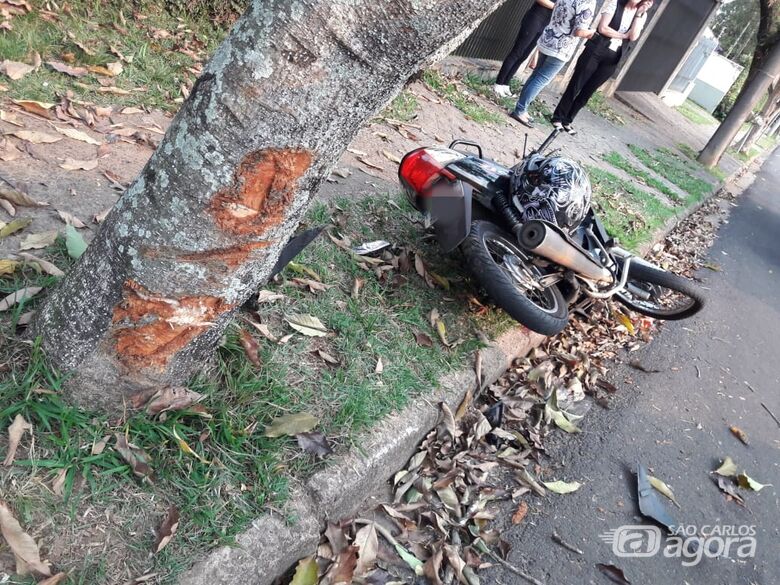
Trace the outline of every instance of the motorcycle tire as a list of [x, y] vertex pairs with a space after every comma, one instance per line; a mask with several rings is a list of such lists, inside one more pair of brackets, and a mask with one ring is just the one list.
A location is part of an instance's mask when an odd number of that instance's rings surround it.
[[662, 320], [679, 320], [687, 318], [697, 313], [704, 307], [706, 299], [702, 291], [690, 281], [673, 273], [639, 263], [632, 263], [629, 268], [628, 282], [641, 288], [645, 285], [664, 288], [681, 294], [688, 298], [690, 302], [685, 306], [674, 309], [664, 309], [660, 307], [653, 308], [648, 301], [632, 299], [624, 293], [617, 293], [616, 299], [630, 309], [640, 314]]
[[530, 298], [509, 270], [502, 255], [502, 265], [496, 261], [496, 248], [510, 256], [515, 268], [522, 267], [526, 273], [541, 276], [540, 270], [527, 261], [528, 253], [522, 250], [514, 237], [490, 222], [478, 220], [472, 223], [469, 234], [461, 245], [469, 270], [495, 303], [513, 318], [531, 330], [546, 336], [555, 335], [565, 328], [568, 321], [568, 306], [557, 286], [552, 285], [540, 291], [530, 291], [537, 300]]

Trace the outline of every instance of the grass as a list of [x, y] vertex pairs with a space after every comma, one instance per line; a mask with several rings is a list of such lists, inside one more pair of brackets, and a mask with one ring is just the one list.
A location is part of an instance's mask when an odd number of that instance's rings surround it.
[[408, 122], [416, 118], [419, 107], [419, 103], [416, 96], [410, 91], [406, 89], [393, 99], [393, 100], [383, 111], [379, 117], [396, 120], [404, 122]]
[[698, 161], [699, 152], [689, 145], [682, 143], [678, 143], [677, 147], [692, 163], [692, 170], [697, 171], [703, 171], [720, 181], [724, 181], [727, 177], [726, 173], [719, 167], [708, 168], [700, 164]]
[[[226, 28], [216, 26], [204, 18], [196, 20], [183, 13], [175, 16], [163, 9], [160, 4], [142, 0], [129, 6], [118, 2], [92, 2], [78, 0], [68, 3], [69, 9], [56, 10], [52, 17], [44, 18], [40, 10], [13, 17], [11, 31], [0, 31], [0, 55], [5, 59], [31, 63], [33, 52], [38, 52], [44, 64], [37, 70], [16, 81], [2, 80], [9, 88], [7, 97], [55, 102], [69, 91], [75, 98], [106, 105], [113, 104], [155, 107], [171, 111], [178, 109], [176, 100], [182, 98], [181, 85], [188, 86], [196, 79], [199, 65], [195, 57], [202, 60], [213, 51], [227, 32]], [[78, 79], [57, 72], [45, 65], [47, 61], [71, 61], [71, 66], [101, 66], [121, 60], [116, 51], [124, 55], [123, 72], [114, 78], [90, 73]], [[131, 92], [126, 96], [100, 92], [101, 82]], [[136, 13], [147, 17], [139, 20]]]
[[707, 125], [707, 126], [719, 124], [719, 121], [707, 111], [688, 99], [675, 109], [693, 123], [699, 125]]
[[479, 124], [499, 124], [505, 121], [504, 116], [488, 109], [478, 103], [470, 93], [461, 89], [454, 83], [448, 80], [440, 73], [434, 70], [425, 70], [423, 74], [422, 78], [428, 87], [440, 96], [448, 101], [459, 110], [468, 118]]
[[590, 99], [587, 104], [588, 109], [595, 114], [613, 123], [621, 126], [625, 125], [625, 120], [610, 106], [606, 97], [598, 90]]
[[[714, 190], [714, 184], [701, 178], [700, 174], [707, 171], [704, 167], [682, 155], [665, 148], [661, 148], [649, 151], [636, 145], [628, 145], [631, 152], [649, 169], [662, 176], [688, 194], [684, 202], [687, 207], [702, 200]], [[710, 177], [715, 178], [710, 173]]]
[[681, 199], [677, 192], [671, 189], [664, 183], [645, 171], [638, 168], [616, 151], [612, 151], [601, 156], [604, 160], [613, 166], [624, 171], [641, 183], [665, 195], [673, 202], [680, 203]]
[[[48, 368], [35, 341], [21, 341], [14, 328], [17, 317], [42, 301], [37, 297], [6, 315], [0, 323], [0, 362], [11, 367], [0, 384], [0, 429], [5, 429], [17, 413], [34, 424], [35, 450], [29, 451], [29, 439], [23, 440], [14, 465], [0, 470], [0, 492], [12, 505], [23, 526], [32, 532], [59, 569], [71, 571], [66, 584], [122, 582], [151, 572], [159, 574], [151, 583], [171, 583], [199, 554], [220, 544], [228, 543], [259, 514], [286, 501], [291, 478], [304, 478], [325, 464], [300, 450], [292, 438], [264, 438], [264, 426], [281, 414], [306, 411], [320, 418], [319, 427], [337, 452], [359, 446], [360, 434], [386, 415], [431, 390], [442, 374], [461, 364], [467, 353], [478, 347], [476, 329], [495, 334], [512, 324], [502, 312], [490, 309], [478, 316], [469, 309], [474, 292], [456, 256], [443, 256], [418, 224], [409, 221], [411, 209], [405, 201], [376, 198], [359, 201], [340, 200], [331, 206], [316, 204], [307, 215], [309, 225], [336, 220], [339, 236], [348, 236], [354, 244], [383, 238], [396, 245], [396, 259], [387, 258], [386, 267], [397, 261], [402, 249], [419, 251], [430, 274], [436, 274], [437, 288], [430, 288], [413, 268], [380, 270], [365, 265], [322, 234], [270, 288], [287, 297], [273, 304], [260, 304], [254, 314], [246, 313], [230, 328], [213, 360], [188, 386], [205, 395], [202, 412], [187, 410], [154, 418], [138, 412], [116, 418], [70, 407], [61, 397], [63, 378]], [[311, 314], [322, 320], [331, 334], [323, 339], [295, 335], [285, 344], [272, 343], [254, 332], [242, 319], [261, 319], [278, 338], [294, 332], [283, 319], [291, 313]], [[117, 432], [152, 456], [153, 483], [140, 482], [112, 445]], [[149, 556], [155, 531], [171, 503], [181, 509], [182, 519], [176, 536], [159, 555]], [[53, 286], [54, 280], [27, 267], [0, 279], [0, 294], [6, 295], [24, 286]], [[237, 336], [240, 326], [252, 332], [260, 347], [261, 369], [251, 365]], [[302, 267], [315, 272], [330, 289], [314, 294], [295, 285]], [[462, 340], [453, 348], [444, 347], [428, 320], [433, 308], [442, 316], [449, 341]], [[65, 270], [70, 264], [61, 241], [42, 253]], [[59, 471], [67, 470], [63, 497], [53, 495], [50, 486]], [[419, 330], [432, 338], [432, 347], [419, 346], [413, 336]], [[93, 456], [92, 444], [110, 435], [108, 448]], [[319, 349], [340, 360], [337, 366], [327, 365], [318, 354]], [[174, 431], [203, 459], [182, 451]], [[356, 299], [351, 292], [356, 278], [364, 282]], [[381, 374], [374, 373], [379, 357], [385, 366]], [[0, 452], [5, 452], [5, 433], [1, 433]]]
[[650, 240], [654, 232], [676, 213], [674, 209], [666, 205], [657, 198], [636, 186], [631, 182], [620, 178], [613, 174], [593, 166], [589, 166], [588, 171], [593, 189], [593, 203], [608, 232], [617, 238], [621, 245], [632, 251], [637, 251], [640, 245]]

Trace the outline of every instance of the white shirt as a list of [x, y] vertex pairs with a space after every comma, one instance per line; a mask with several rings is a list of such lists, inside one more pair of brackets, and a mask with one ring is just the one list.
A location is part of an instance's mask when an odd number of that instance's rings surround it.
[[565, 61], [570, 60], [580, 39], [572, 35], [576, 29], [588, 29], [594, 16], [596, 5], [596, 0], [558, 0], [555, 4], [549, 23], [542, 33], [537, 44], [540, 52], [548, 56]]
[[[630, 10], [625, 6], [622, 16], [620, 24], [617, 31], [624, 34], [629, 31], [633, 23], [636, 14], [636, 10]], [[617, 0], [607, 0], [604, 5], [599, 15], [599, 17], [605, 14], [610, 14], [610, 23], [617, 8]], [[624, 39], [610, 38], [609, 49], [613, 51], [617, 51], [623, 43]], [[640, 24], [640, 31], [644, 25], [644, 21], [646, 17], [646, 13], [636, 17]]]

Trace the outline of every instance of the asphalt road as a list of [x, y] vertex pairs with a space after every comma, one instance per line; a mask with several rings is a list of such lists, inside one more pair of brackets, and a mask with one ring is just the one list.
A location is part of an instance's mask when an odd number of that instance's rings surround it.
[[[582, 424], [584, 433], [575, 437], [557, 433], [550, 447], [554, 479], [583, 481], [582, 489], [570, 495], [529, 496], [530, 512], [521, 525], [508, 527], [503, 536], [513, 545], [507, 560], [546, 584], [610, 583], [596, 567], [597, 562], [619, 566], [631, 584], [775, 585], [780, 581], [780, 428], [760, 403], [780, 417], [780, 165], [780, 149], [765, 164], [752, 186], [743, 194], [711, 250], [710, 261], [723, 267], [719, 273], [704, 269], [700, 274], [709, 290], [709, 304], [703, 312], [688, 321], [667, 324], [649, 346], [629, 356], [658, 373], [643, 373], [624, 364], [616, 366], [611, 379], [621, 390], [611, 411], [594, 406]], [[682, 509], [664, 503], [677, 522], [709, 532], [711, 526], [755, 527], [755, 558], [748, 557], [751, 546], [748, 540], [732, 541], [730, 558], [710, 558], [688, 549], [688, 557], [665, 557], [663, 540], [660, 553], [644, 558], [619, 557], [599, 535], [626, 525], [653, 526], [638, 513], [635, 468], [639, 461], [672, 487]], [[741, 490], [746, 508], [727, 500], [708, 475], [729, 454], [741, 470], [762, 483], [775, 484], [757, 493]], [[485, 583], [523, 583], [520, 578], [498, 566], [482, 573]], [[554, 531], [585, 554], [572, 553], [551, 540]], [[742, 445], [728, 430], [734, 424], [748, 433], [749, 446]], [[636, 538], [643, 550], [651, 549], [650, 536]]]

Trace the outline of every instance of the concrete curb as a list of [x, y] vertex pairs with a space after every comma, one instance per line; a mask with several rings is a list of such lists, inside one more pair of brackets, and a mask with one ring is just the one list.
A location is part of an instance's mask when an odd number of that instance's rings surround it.
[[[394, 473], [404, 465], [422, 439], [437, 422], [439, 415], [438, 403], [444, 401], [453, 409], [461, 402], [467, 390], [476, 386], [474, 369], [469, 366], [443, 376], [439, 386], [431, 395], [417, 400], [400, 411], [386, 418], [361, 437], [361, 453], [352, 452], [331, 461], [327, 468], [315, 474], [303, 484], [296, 487], [291, 497], [279, 513], [269, 512], [255, 519], [250, 527], [236, 538], [237, 546], [219, 548], [210, 553], [179, 578], [179, 585], [219, 585], [238, 584], [269, 585], [299, 559], [314, 552], [326, 521], [348, 517], [358, 510], [371, 495], [383, 489]], [[521, 327], [514, 327], [481, 351], [483, 379], [485, 386], [495, 382], [506, 370], [515, 358], [524, 356], [546, 338]]]

